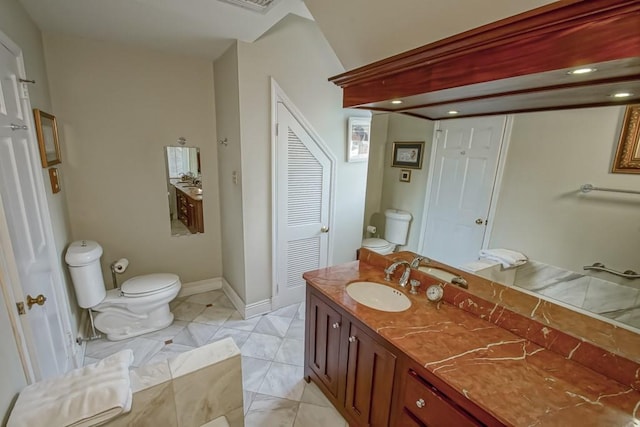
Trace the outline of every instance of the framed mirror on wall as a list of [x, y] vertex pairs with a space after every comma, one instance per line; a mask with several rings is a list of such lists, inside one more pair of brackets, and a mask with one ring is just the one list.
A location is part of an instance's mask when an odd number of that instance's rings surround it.
[[167, 180], [167, 188], [169, 211], [169, 216], [172, 236], [180, 236], [204, 233], [203, 200], [204, 194], [201, 179], [201, 163], [199, 147], [175, 146], [166, 146], [165, 151], [165, 165]]

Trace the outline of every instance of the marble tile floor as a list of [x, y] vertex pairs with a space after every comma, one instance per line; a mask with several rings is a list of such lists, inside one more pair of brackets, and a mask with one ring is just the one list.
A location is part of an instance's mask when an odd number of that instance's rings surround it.
[[346, 427], [347, 423], [313, 383], [307, 384], [303, 379], [304, 329], [304, 303], [284, 307], [268, 314], [245, 320], [221, 290], [217, 290], [176, 299], [170, 305], [176, 319], [171, 326], [160, 331], [113, 343], [102, 339], [86, 343], [85, 364], [92, 363], [125, 348], [133, 349], [135, 367], [156, 363], [175, 355], [229, 336], [233, 338], [242, 353], [243, 384], [246, 427]]

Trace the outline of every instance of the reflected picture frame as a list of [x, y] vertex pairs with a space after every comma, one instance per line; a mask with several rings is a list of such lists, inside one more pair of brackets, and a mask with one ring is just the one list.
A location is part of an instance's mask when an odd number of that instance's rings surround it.
[[417, 169], [421, 169], [422, 167], [423, 156], [425, 141], [414, 141], [412, 142], [394, 142], [393, 145], [392, 159], [391, 166], [395, 167]]
[[626, 107], [620, 136], [613, 163], [611, 173], [640, 174], [640, 104], [633, 104]]
[[401, 169], [400, 174], [400, 179], [399, 177], [400, 182], [410, 182], [411, 178], [411, 170], [409, 169]]
[[347, 162], [364, 162], [368, 161], [370, 147], [371, 125], [371, 119], [368, 117], [351, 117], [348, 119], [347, 138]]
[[38, 109], [34, 109], [35, 126], [41, 159], [42, 167], [45, 168], [61, 163], [61, 157], [58, 136], [58, 131], [56, 117], [53, 115], [45, 112]]

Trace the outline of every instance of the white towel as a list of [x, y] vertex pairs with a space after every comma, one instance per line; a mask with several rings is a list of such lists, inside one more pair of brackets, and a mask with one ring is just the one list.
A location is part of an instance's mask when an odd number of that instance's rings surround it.
[[35, 383], [26, 387], [20, 394], [8, 420], [7, 427], [68, 426], [79, 427], [99, 425], [116, 416], [131, 411], [132, 395], [129, 372], [129, 367], [133, 361], [133, 352], [128, 348], [96, 363], [68, 372], [64, 376]]
[[482, 249], [479, 253], [480, 257], [500, 262], [504, 268], [509, 268], [514, 267], [525, 264], [528, 260], [527, 256], [519, 252], [506, 249]]

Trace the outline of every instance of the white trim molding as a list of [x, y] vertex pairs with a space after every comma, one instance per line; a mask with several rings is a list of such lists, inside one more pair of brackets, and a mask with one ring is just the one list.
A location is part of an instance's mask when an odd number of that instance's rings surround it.
[[267, 299], [250, 304], [245, 304], [242, 299], [224, 278], [221, 279], [222, 285], [222, 290], [245, 320], [246, 319], [269, 313], [272, 311], [272, 304], [270, 299]]
[[206, 292], [214, 290], [222, 289], [223, 278], [218, 277], [191, 282], [182, 283], [181, 289], [177, 297], [184, 297]]

